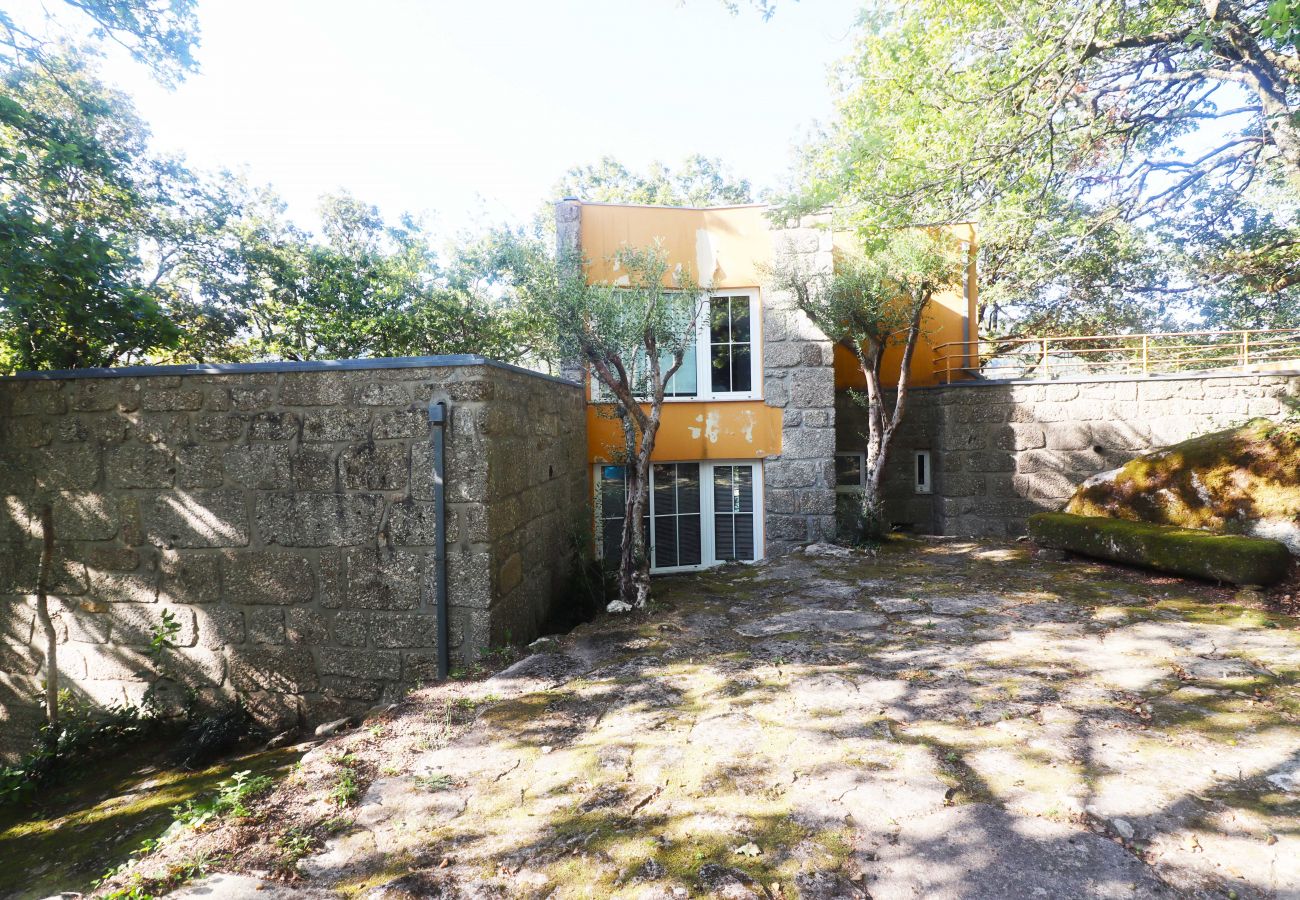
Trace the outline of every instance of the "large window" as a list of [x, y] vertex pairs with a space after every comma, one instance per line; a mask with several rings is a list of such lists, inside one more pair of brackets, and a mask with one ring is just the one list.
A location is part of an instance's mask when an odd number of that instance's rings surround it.
[[[763, 547], [761, 508], [761, 464], [750, 462], [679, 462], [655, 464], [652, 468], [646, 534], [654, 572], [695, 569], [731, 560], [754, 560], [762, 557]], [[602, 557], [610, 564], [616, 564], [620, 549], [626, 497], [624, 468], [619, 466], [598, 466], [597, 471], [598, 522]]]
[[709, 299], [709, 364], [711, 392], [714, 396], [752, 393], [754, 379], [753, 364], [754, 353], [751, 344], [751, 300], [747, 295], [733, 296], [716, 296]]
[[[756, 294], [731, 293], [704, 299], [695, 318], [695, 325], [682, 365], [665, 386], [665, 397], [670, 400], [759, 399], [761, 382], [758, 328], [756, 324], [758, 301]], [[647, 377], [649, 367], [642, 349], [631, 362], [635, 377], [642, 379]], [[597, 402], [607, 402], [612, 399], [607, 390], [592, 376], [592, 399]], [[664, 353], [660, 360], [661, 371], [666, 371], [672, 364], [671, 354]]]

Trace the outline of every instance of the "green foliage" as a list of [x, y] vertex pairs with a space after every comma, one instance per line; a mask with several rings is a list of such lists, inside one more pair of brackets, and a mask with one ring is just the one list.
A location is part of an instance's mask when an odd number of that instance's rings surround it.
[[997, 4], [982, 0], [920, 0], [906, 5], [874, 0], [865, 9], [854, 50], [839, 71], [836, 121], [807, 149], [798, 187], [785, 202], [787, 213], [834, 205], [841, 219], [868, 235], [907, 225], [979, 220], [983, 317], [985, 329], [1066, 332], [1148, 329], [1170, 324], [1170, 312], [1211, 325], [1286, 324], [1296, 315], [1291, 287], [1300, 280], [1296, 214], [1300, 174], [1300, 134], [1296, 122], [1300, 61], [1292, 36], [1294, 2], [1205, 4], [1188, 0], [1136, 6], [1108, 0], [1066, 4], [1042, 0]]
[[333, 785], [327, 795], [327, 801], [339, 807], [351, 806], [360, 797], [362, 790], [361, 776], [358, 770], [359, 760], [354, 754], [344, 753], [333, 758], [336, 769]]
[[702, 294], [689, 273], [669, 267], [666, 251], [658, 246], [647, 248], [625, 247], [611, 260], [619, 275], [615, 284], [587, 285], [582, 261], [570, 258], [537, 270], [531, 295], [546, 331], [551, 358], [583, 366], [610, 400], [612, 413], [619, 418], [625, 442], [613, 453], [627, 468], [627, 507], [619, 570], [620, 600], [632, 606], [643, 607], [649, 598], [649, 556], [640, 524], [649, 489], [649, 468], [667, 385], [683, 364], [692, 345], [695, 322], [700, 310]]
[[197, 801], [192, 800], [172, 808], [175, 819], [181, 826], [200, 829], [213, 820], [227, 816], [243, 818], [251, 815], [246, 802], [270, 790], [274, 783], [271, 777], [264, 775], [255, 775], [250, 771], [237, 772], [219, 785], [215, 794], [205, 799]]
[[[198, 69], [193, 53], [198, 44], [198, 22], [195, 0], [65, 0], [66, 5], [79, 13], [98, 41], [110, 42], [126, 49], [135, 61], [149, 69], [155, 78], [163, 84], [173, 84]], [[50, 45], [57, 42], [56, 36], [38, 34], [33, 24], [25, 24], [8, 12], [0, 9], [0, 61], [9, 66], [43, 66], [48, 62]]]
[[159, 624], [151, 628], [148, 652], [154, 660], [160, 666], [167, 653], [176, 648], [175, 639], [183, 627], [170, 609], [164, 608], [161, 613]]
[[772, 277], [774, 285], [793, 293], [800, 307], [829, 337], [853, 347], [871, 343], [883, 348], [905, 341], [909, 327], [936, 291], [961, 283], [968, 257], [962, 247], [948, 236], [921, 229], [894, 230], [864, 244], [858, 253], [843, 253], [836, 259], [833, 271], [813, 271], [802, 257], [785, 249], [774, 262]]
[[0, 807], [31, 801], [47, 781], [70, 764], [116, 747], [126, 746], [152, 732], [157, 723], [143, 707], [115, 704], [105, 709], [97, 709], [76, 699], [69, 690], [59, 693], [59, 734], [56, 742], [46, 741], [44, 723], [31, 750], [15, 764], [0, 766]]
[[19, 369], [56, 368], [110, 364], [175, 339], [176, 325], [168, 316], [164, 294], [144, 259], [145, 245], [160, 237], [156, 211], [172, 202], [166, 196], [183, 191], [184, 172], [172, 164], [147, 156], [146, 131], [125, 97], [103, 86], [77, 57], [50, 57], [42, 70], [10, 69], [0, 82], [0, 337], [4, 357]]
[[[137, 362], [209, 362], [477, 353], [509, 361], [536, 360], [539, 345], [537, 320], [520, 292], [525, 270], [550, 256], [543, 234], [503, 228], [458, 236], [439, 251], [421, 223], [409, 217], [386, 222], [376, 209], [346, 194], [322, 198], [322, 234], [312, 235], [292, 225], [278, 196], [227, 173], [204, 177], [149, 151], [148, 130], [127, 97], [103, 85], [84, 49], [40, 52], [39, 66], [20, 53], [0, 69], [0, 372], [116, 365]], [[158, 3], [153, 42], [173, 42], [190, 3]], [[106, 9], [105, 14], [141, 22], [136, 2], [86, 3], [75, 5]]]
[[[792, 293], [799, 307], [826, 335], [854, 353], [865, 382], [866, 392], [853, 392], [853, 399], [865, 407], [869, 427], [865, 439], [865, 482], [859, 514], [847, 518], [851, 533], [866, 541], [878, 541], [888, 531], [879, 490], [893, 435], [905, 416], [911, 358], [924, 333], [924, 315], [936, 292], [960, 283], [969, 261], [969, 251], [944, 230], [911, 228], [890, 230], [864, 243], [858, 253], [840, 253], [830, 272], [810, 268], [808, 258], [788, 247], [779, 249], [769, 276], [773, 287]], [[884, 352], [900, 345], [903, 351], [891, 410], [887, 405], [881, 381]]]
[[575, 197], [585, 201], [670, 206], [707, 206], [747, 204], [753, 202], [751, 185], [748, 180], [734, 177], [719, 159], [695, 155], [687, 156], [675, 170], [658, 161], [651, 163], [645, 173], [634, 172], [611, 156], [604, 156], [594, 165], [578, 166], [569, 170], [553, 188], [552, 195], [555, 199]]
[[1279, 44], [1300, 50], [1300, 2], [1296, 0], [1273, 0], [1267, 6], [1261, 26], [1261, 34]]

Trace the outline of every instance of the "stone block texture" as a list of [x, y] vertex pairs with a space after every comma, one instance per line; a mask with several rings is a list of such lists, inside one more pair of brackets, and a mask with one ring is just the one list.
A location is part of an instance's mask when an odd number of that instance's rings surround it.
[[573, 535], [587, 517], [584, 402], [578, 385], [483, 361], [431, 358], [372, 368], [229, 367], [175, 374], [123, 369], [96, 377], [0, 380], [0, 753], [30, 745], [43, 666], [43, 639], [34, 619], [40, 505], [51, 503], [57, 541], [50, 600], [60, 641], [59, 663], [68, 687], [96, 703], [135, 702], [158, 675], [143, 648], [166, 609], [181, 623], [168, 673], [212, 698], [239, 695], [272, 724], [317, 720], [395, 697], [436, 671], [436, 574], [433, 454], [427, 408], [431, 400], [447, 402], [446, 467], [449, 622], [454, 668], [499, 643], [532, 639], [569, 580]]
[[[971, 383], [913, 390], [907, 423], [897, 439], [887, 473], [886, 502], [891, 521], [914, 530], [945, 535], [1006, 537], [1023, 534], [1028, 514], [1062, 508], [1079, 483], [1094, 474], [1120, 466], [1136, 456], [1197, 435], [1237, 425], [1257, 416], [1278, 418], [1295, 407], [1300, 391], [1300, 375], [1282, 372], [1145, 378], [1083, 382]], [[861, 447], [862, 414], [841, 397], [837, 447], [843, 452]], [[913, 489], [914, 450], [931, 450], [934, 493], [920, 496]]]
[[[835, 534], [835, 488], [833, 458], [836, 447], [836, 407], [832, 342], [798, 307], [792, 294], [767, 287], [762, 292], [763, 350], [763, 394], [766, 405], [783, 409], [781, 453], [764, 462], [766, 554], [779, 555], [805, 543], [833, 538]], [[807, 216], [793, 227], [772, 230], [773, 253], [805, 255], [807, 268], [829, 271], [832, 265], [831, 233], [827, 216]]]

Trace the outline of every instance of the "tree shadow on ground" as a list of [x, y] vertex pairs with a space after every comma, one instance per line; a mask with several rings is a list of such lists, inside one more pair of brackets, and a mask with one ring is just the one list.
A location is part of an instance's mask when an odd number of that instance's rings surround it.
[[[955, 542], [884, 550], [876, 559], [825, 560], [799, 556], [750, 568], [661, 583], [662, 612], [597, 622], [564, 639], [561, 653], [533, 656], [480, 686], [476, 724], [461, 740], [418, 758], [414, 772], [378, 782], [356, 813], [357, 826], [309, 866], [311, 884], [361, 892], [386, 884], [388, 896], [569, 896], [672, 896], [672, 891], [731, 897], [978, 896], [1272, 896], [1300, 887], [1292, 859], [1300, 845], [1300, 802], [1269, 785], [1266, 775], [1300, 765], [1294, 688], [1300, 676], [1300, 645], [1293, 622], [1273, 616], [1270, 630], [1217, 602], [1190, 616], [1182, 603], [1219, 600], [1211, 590], [1077, 566], [1030, 561], [1019, 548]], [[797, 629], [763, 633], [772, 620]], [[847, 632], [825, 624], [830, 621], [859, 623]], [[823, 614], [792, 621], [801, 609]]]

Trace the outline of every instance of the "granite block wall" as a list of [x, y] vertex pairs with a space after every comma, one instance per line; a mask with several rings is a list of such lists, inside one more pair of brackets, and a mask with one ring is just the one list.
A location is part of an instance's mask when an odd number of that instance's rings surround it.
[[[792, 294], [766, 286], [762, 293], [763, 335], [763, 394], [766, 405], [782, 409], [782, 452], [764, 462], [767, 555], [775, 556], [804, 543], [832, 539], [836, 533], [834, 455], [836, 447], [836, 398], [833, 364], [833, 345], [823, 332], [799, 309]], [[804, 257], [808, 269], [829, 271], [832, 264], [831, 233], [827, 216], [808, 216], [792, 227], [772, 230], [773, 255], [793, 254]]]
[[[1300, 374], [1280, 372], [1263, 374], [1231, 373], [1065, 382], [975, 383], [916, 389], [912, 394], [908, 423], [898, 437], [888, 475], [887, 508], [892, 521], [917, 531], [960, 536], [1013, 536], [1023, 533], [1025, 518], [1033, 512], [1061, 508], [1079, 483], [1095, 473], [1114, 468], [1141, 454], [1207, 432], [1238, 425], [1257, 416], [1276, 418], [1295, 408], [1300, 392]], [[860, 447], [861, 413], [841, 399], [838, 434], [839, 450]], [[933, 494], [916, 495], [912, 481], [913, 450], [930, 449], [934, 468]]]
[[[63, 681], [92, 704], [138, 703], [152, 684], [156, 695], [214, 700], [238, 694], [271, 725], [308, 722], [374, 704], [437, 675], [434, 483], [428, 404], [440, 400], [449, 405], [446, 450], [449, 621], [454, 667], [495, 644], [532, 638], [552, 603], [563, 602], [574, 524], [584, 521], [586, 501], [584, 413], [580, 389], [573, 384], [469, 356], [426, 359], [101, 371], [90, 376], [0, 379], [0, 746], [30, 740], [44, 660], [34, 601], [39, 555], [38, 508], [51, 504], [57, 549], [51, 592]], [[144, 650], [166, 611], [180, 625], [163, 670]]]

